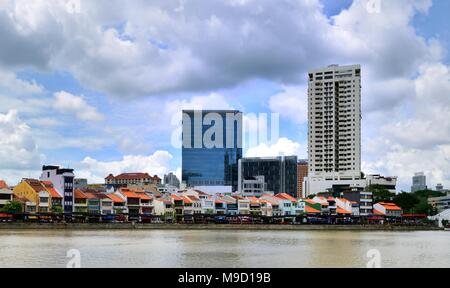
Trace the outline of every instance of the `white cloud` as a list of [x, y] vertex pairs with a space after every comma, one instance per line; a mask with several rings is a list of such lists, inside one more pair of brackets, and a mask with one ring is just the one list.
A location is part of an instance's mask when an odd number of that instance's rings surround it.
[[255, 147], [252, 147], [248, 149], [245, 155], [247, 157], [264, 157], [285, 156], [297, 156], [301, 159], [307, 158], [306, 153], [306, 145], [298, 143], [286, 138], [280, 138], [276, 143], [270, 145], [263, 143]]
[[57, 110], [62, 113], [67, 113], [76, 115], [77, 118], [84, 121], [100, 121], [104, 119], [103, 115], [97, 112], [97, 111], [94, 107], [89, 105], [82, 96], [76, 96], [65, 91], [61, 91], [54, 94], [55, 100], [53, 107]]
[[0, 114], [0, 171], [10, 169], [28, 169], [40, 164], [44, 156], [40, 154], [37, 146], [32, 136], [29, 126], [19, 118], [17, 111], [12, 110], [5, 114]]
[[279, 113], [281, 117], [285, 117], [290, 120], [297, 124], [303, 124], [307, 122], [307, 88], [302, 86], [300, 87], [283, 87], [284, 91], [272, 96], [269, 101], [269, 106], [272, 112]]
[[162, 178], [164, 174], [171, 170], [169, 169], [170, 161], [173, 157], [168, 151], [157, 151], [151, 155], [146, 156], [142, 155], [130, 155], [124, 156], [122, 160], [106, 162], [100, 161], [87, 156], [77, 167], [77, 177], [83, 177], [88, 179], [93, 183], [104, 183], [104, 178], [110, 174], [116, 175], [122, 173], [142, 172], [146, 172], [152, 175], [157, 175]]

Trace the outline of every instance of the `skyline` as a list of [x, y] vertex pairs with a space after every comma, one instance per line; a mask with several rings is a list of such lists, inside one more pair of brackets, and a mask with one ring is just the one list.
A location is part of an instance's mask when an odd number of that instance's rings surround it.
[[[39, 177], [42, 164], [54, 164], [74, 168], [77, 176], [101, 183], [109, 173], [144, 171], [161, 176], [173, 170], [180, 176], [181, 150], [171, 146], [171, 134], [177, 127], [172, 121], [175, 115], [200, 104], [205, 109], [241, 110], [245, 113], [280, 113], [280, 141], [245, 149], [244, 156], [270, 156], [269, 147], [280, 153], [306, 158], [307, 124], [307, 70], [331, 65], [361, 64], [363, 71], [362, 82], [362, 155], [364, 172], [400, 177], [398, 188], [409, 191], [414, 172], [425, 171], [431, 188], [440, 183], [450, 187], [450, 120], [447, 115], [450, 108], [450, 76], [448, 50], [450, 40], [444, 11], [450, 9], [448, 1], [383, 1], [379, 13], [367, 12], [366, 1], [343, 1], [341, 6], [331, 1], [308, 1], [275, 5], [270, 1], [230, 1], [184, 5], [179, 1], [150, 4], [139, 1], [127, 4], [127, 9], [122, 9], [120, 2], [80, 1], [79, 11], [67, 11], [66, 2], [62, 0], [51, 5], [42, 1], [3, 1], [0, 5], [0, 35], [7, 40], [0, 43], [0, 175], [12, 185], [23, 177]], [[280, 22], [275, 15], [285, 15]]]

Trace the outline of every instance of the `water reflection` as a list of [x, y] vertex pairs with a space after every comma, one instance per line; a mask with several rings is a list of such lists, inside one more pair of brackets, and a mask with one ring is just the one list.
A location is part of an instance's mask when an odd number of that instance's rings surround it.
[[365, 267], [368, 260], [366, 254], [369, 249], [379, 249], [383, 267], [450, 267], [450, 232], [390, 232], [320, 231], [173, 231], [156, 230], [136, 231], [131, 230], [121, 231], [63, 231], [27, 230], [25, 231], [0, 231], [0, 267], [65, 267], [67, 262], [66, 253], [69, 249], [78, 249], [81, 253], [81, 267], [270, 267]]

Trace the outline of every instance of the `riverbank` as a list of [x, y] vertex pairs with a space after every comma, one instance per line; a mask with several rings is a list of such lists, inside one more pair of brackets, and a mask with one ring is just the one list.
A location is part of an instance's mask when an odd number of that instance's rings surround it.
[[319, 231], [321, 230], [334, 231], [435, 231], [444, 230], [438, 227], [424, 226], [394, 225], [248, 225], [226, 224], [222, 225], [216, 224], [153, 224], [131, 223], [43, 223], [0, 223], [0, 230], [40, 229], [71, 230], [250, 230], [259, 231], [263, 230], [282, 231], [308, 231], [312, 230]]

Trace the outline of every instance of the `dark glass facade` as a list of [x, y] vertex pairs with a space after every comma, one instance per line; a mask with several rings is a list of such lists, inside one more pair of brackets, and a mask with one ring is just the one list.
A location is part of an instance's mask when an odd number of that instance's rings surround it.
[[240, 164], [239, 171], [241, 175], [240, 180], [249, 179], [258, 176], [263, 176], [266, 184], [266, 190], [274, 192], [275, 194], [282, 193], [286, 193], [294, 197], [297, 197], [297, 156], [288, 156], [284, 157], [258, 158], [244, 158], [240, 160]]
[[182, 181], [186, 183], [189, 187], [200, 186], [233, 186], [233, 191], [237, 191], [238, 175], [238, 160], [242, 158], [242, 113], [234, 110], [183, 110], [183, 125], [182, 170]]

